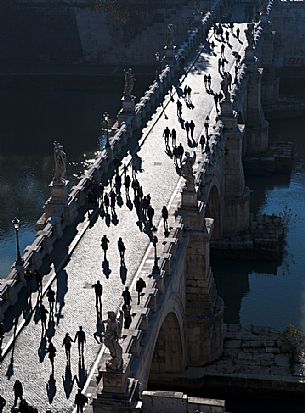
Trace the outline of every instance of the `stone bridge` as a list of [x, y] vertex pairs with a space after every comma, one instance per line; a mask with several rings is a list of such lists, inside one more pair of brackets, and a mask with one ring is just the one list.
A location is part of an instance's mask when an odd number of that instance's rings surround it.
[[138, 390], [145, 390], [147, 386], [174, 385], [176, 375], [185, 371], [186, 367], [206, 365], [221, 357], [223, 345], [223, 303], [217, 293], [210, 265], [210, 242], [241, 233], [249, 228], [250, 218], [250, 190], [246, 187], [243, 169], [243, 157], [267, 151], [268, 145], [268, 122], [264, 119], [263, 105], [270, 107], [276, 102], [278, 85], [273, 71], [273, 34], [270, 21], [272, 1], [270, 1], [260, 21], [253, 26], [253, 44], [245, 43], [242, 49], [242, 62], [238, 70], [231, 69], [234, 82], [230, 95], [222, 100], [220, 113], [212, 112], [215, 123], [210, 134], [208, 151], [196, 150], [196, 162], [194, 166], [195, 186], [181, 177], [170, 207], [171, 230], [167, 238], [158, 232], [160, 250], [158, 255], [159, 265], [152, 265], [156, 260], [151, 246], [137, 275], [146, 280], [147, 286], [145, 297], [135, 311], [132, 323], [128, 330], [123, 330], [120, 342], [123, 352], [123, 367], [120, 372], [107, 368], [107, 361], [112, 357], [105, 353], [99, 366], [98, 386], [93, 396], [93, 410], [97, 412], [130, 411], [134, 408]]
[[[86, 392], [91, 394], [93, 410], [97, 412], [132, 411], [138, 399], [138, 392], [152, 386], [173, 383], [176, 375], [191, 366], [202, 366], [221, 357], [223, 342], [223, 304], [217, 293], [210, 265], [210, 244], [248, 231], [250, 224], [250, 191], [245, 185], [243, 162], [245, 156], [264, 152], [268, 147], [268, 124], [264, 117], [263, 107], [272, 108], [276, 103], [278, 86], [273, 67], [273, 33], [270, 21], [273, 2], [269, 2], [259, 21], [250, 30], [248, 43], [244, 37], [245, 24], [241, 24], [241, 40], [233, 39], [242, 59], [237, 71], [231, 50], [227, 50], [228, 64], [233, 80], [232, 88], [221, 103], [219, 113], [213, 107], [213, 97], [203, 93], [203, 73], [211, 68], [213, 80], [217, 91], [220, 76], [215, 67], [208, 68], [206, 48], [209, 44], [206, 40], [212, 33], [211, 27], [226, 10], [225, 2], [215, 0], [209, 13], [199, 19], [181, 46], [173, 50], [166, 49], [166, 65], [137, 105], [133, 99], [127, 103], [123, 100], [123, 107], [110, 134], [109, 147], [101, 151], [93, 163], [72, 188], [62, 204], [51, 198], [47, 201], [44, 213], [37, 223], [37, 232], [33, 244], [27, 247], [23, 255], [23, 266], [16, 266], [0, 286], [0, 319], [4, 318], [25, 288], [24, 268], [41, 269], [46, 258], [57, 253], [56, 271], [46, 271], [44, 279], [43, 296], [55, 279], [73, 282], [73, 287], [58, 293], [63, 308], [58, 311], [60, 324], [53, 339], [58, 348], [62, 345], [63, 333], [82, 324], [88, 334], [86, 361], [95, 371], [99, 383], [80, 383]], [[129, 329], [123, 330], [119, 344], [122, 351], [123, 368], [118, 370], [107, 369], [107, 363], [112, 357], [104, 346], [100, 349], [93, 337], [95, 321], [87, 315], [93, 313], [91, 284], [96, 281], [101, 259], [99, 252], [101, 234], [110, 230], [113, 243], [117, 234], [122, 233], [131, 239], [126, 252], [132, 251], [127, 281], [135, 303], [137, 299], [134, 293], [135, 282], [141, 275], [147, 286], [140, 305], [132, 307], [132, 323]], [[144, 141], [136, 148], [145, 161], [145, 170], [141, 178], [146, 191], [151, 193], [156, 211], [168, 202], [170, 232], [165, 236], [162, 223], [158, 226], [156, 251], [146, 238], [135, 226], [135, 213], [127, 208], [117, 209], [121, 224], [107, 225], [100, 217], [96, 226], [76, 220], [86, 211], [86, 198], [93, 179], [99, 181], [114, 174], [113, 158], [124, 159], [124, 164], [130, 163], [131, 144], [139, 137]], [[165, 115], [171, 111], [173, 126], [181, 127], [176, 117], [175, 103], [171, 103], [168, 92], [172, 84], [177, 84], [177, 80], [192, 82], [195, 110], [187, 112], [187, 116], [192, 116], [200, 133], [195, 132], [197, 142], [202, 133], [204, 117], [210, 115], [209, 142], [204, 152], [196, 145], [196, 161], [192, 168], [193, 174], [182, 172], [183, 177], [179, 177], [170, 157], [164, 153], [162, 133], [166, 124]], [[16, 367], [17, 377], [25, 381], [30, 375], [33, 381], [27, 384], [30, 401], [39, 405], [41, 411], [47, 405], [60, 411], [69, 411], [74, 397], [66, 397], [58, 384], [56, 400], [47, 401], [40, 382], [35, 381], [37, 356], [34, 349], [41, 348], [39, 325], [23, 321], [4, 344], [2, 365], [3, 371], [11, 372], [14, 358], [23, 365], [25, 348], [28, 356], [23, 372]], [[104, 296], [103, 313], [118, 308], [122, 286], [120, 277], [111, 277], [103, 278]], [[77, 226], [77, 235], [67, 250], [61, 251], [57, 244], [66, 231]], [[10, 375], [0, 378], [1, 389], [8, 396], [11, 392]], [[65, 366], [65, 357], [58, 353], [56, 363]], [[50, 384], [47, 369], [40, 369], [44, 380]], [[159, 176], [155, 176], [154, 161], [160, 161]], [[115, 252], [111, 264], [119, 266]], [[78, 355], [72, 354], [72, 362], [78, 363]], [[32, 331], [27, 336], [21, 332], [22, 328]], [[13, 345], [10, 363], [6, 356]], [[184, 57], [186, 63], [183, 75], [181, 62]], [[56, 378], [61, 383], [63, 371]], [[178, 142], [184, 142], [181, 138], [179, 130]], [[213, 65], [218, 66], [214, 56]], [[96, 353], [100, 354], [95, 364]]]

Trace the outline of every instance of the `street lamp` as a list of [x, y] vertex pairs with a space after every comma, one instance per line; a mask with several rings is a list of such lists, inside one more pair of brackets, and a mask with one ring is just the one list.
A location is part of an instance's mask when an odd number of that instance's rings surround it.
[[17, 254], [16, 262], [16, 266], [22, 266], [23, 264], [23, 260], [21, 257], [19, 245], [19, 234], [20, 222], [18, 218], [16, 216], [12, 221], [12, 223], [15, 229], [16, 237], [16, 251], [17, 249], [16, 256]]
[[158, 239], [156, 235], [154, 235], [152, 241], [154, 248], [154, 265], [152, 271], [153, 274], [158, 274], [160, 273], [160, 269], [158, 265], [157, 248]]
[[[109, 148], [110, 147], [109, 140], [109, 114], [106, 112], [104, 112], [102, 116], [103, 128], [104, 129], [106, 129], [106, 141], [105, 148]], [[105, 126], [106, 124], [106, 128]]]

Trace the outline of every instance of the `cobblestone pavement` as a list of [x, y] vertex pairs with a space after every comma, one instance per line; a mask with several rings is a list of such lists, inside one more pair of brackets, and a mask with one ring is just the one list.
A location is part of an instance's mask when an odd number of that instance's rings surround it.
[[[99, 216], [95, 224], [87, 229], [64, 268], [59, 272], [53, 284], [56, 291], [56, 314], [53, 322], [48, 322], [47, 337], [52, 337], [52, 341], [57, 349], [57, 355], [55, 361], [55, 374], [51, 376], [51, 366], [46, 351], [47, 341], [46, 336], [41, 334], [41, 327], [37, 311], [21, 332], [12, 348], [5, 357], [1, 365], [0, 392], [7, 400], [6, 412], [10, 411], [13, 401], [13, 385], [16, 378], [24, 383], [24, 397], [42, 413], [50, 408], [52, 412], [68, 412], [72, 410], [77, 386], [83, 387], [101, 346], [94, 338], [93, 334], [97, 331], [97, 318], [94, 291], [91, 287], [98, 278], [103, 285], [103, 320], [109, 310], [116, 310], [119, 306], [124, 285], [130, 284], [140, 264], [149, 243], [148, 235], [138, 229], [134, 206], [131, 211], [126, 205], [124, 190], [122, 194], [123, 205], [116, 207], [116, 215], [111, 217], [110, 222]], [[138, 178], [145, 194], [150, 193], [155, 213], [155, 225], [160, 221], [162, 206], [167, 204], [179, 180], [173, 161], [165, 151], [162, 135], [165, 127], [177, 128], [177, 141], [187, 148], [186, 133], [181, 127], [176, 115], [176, 104], [167, 96], [165, 100], [165, 112], [160, 106], [143, 132], [140, 150], [136, 153], [142, 160], [143, 172], [138, 174]], [[212, 89], [219, 92], [220, 88], [220, 76], [217, 70], [217, 58], [202, 50], [198, 59], [187, 75], [180, 88], [187, 84], [192, 88], [192, 101], [195, 109], [188, 109], [183, 102], [182, 118], [195, 121], [195, 141], [201, 134], [205, 117], [214, 107], [213, 97], [204, 91], [203, 73], [210, 73], [212, 77]], [[67, 331], [73, 338], [80, 324], [88, 336], [85, 348], [85, 367], [80, 366], [76, 343], [72, 346], [71, 363], [71, 372], [66, 366], [65, 352], [62, 346], [62, 340]], [[102, 267], [103, 256], [100, 244], [101, 238], [105, 233], [110, 241], [108, 258], [109, 268]], [[227, 71], [232, 69], [234, 61], [231, 50], [240, 50], [242, 44], [230, 36], [233, 49], [226, 47]], [[117, 242], [120, 236], [126, 244], [125, 257], [127, 272], [120, 268], [120, 263]], [[215, 41], [217, 54], [220, 55], [220, 45]], [[125, 158], [122, 163], [127, 163], [129, 159]], [[240, 38], [244, 40], [243, 30]]]

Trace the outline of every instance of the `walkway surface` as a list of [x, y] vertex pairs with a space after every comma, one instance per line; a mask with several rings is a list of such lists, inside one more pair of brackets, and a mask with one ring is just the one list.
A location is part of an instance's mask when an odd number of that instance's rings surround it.
[[[47, 334], [43, 335], [37, 311], [20, 333], [13, 348], [7, 353], [1, 364], [0, 392], [7, 400], [6, 412], [10, 411], [13, 401], [13, 384], [17, 378], [24, 384], [24, 398], [38, 409], [40, 413], [49, 409], [53, 412], [70, 412], [73, 408], [74, 397], [78, 386], [83, 388], [102, 345], [95, 340], [94, 333], [98, 330], [94, 291], [92, 285], [99, 279], [104, 287], [103, 300], [103, 319], [107, 319], [107, 311], [116, 310], [121, 302], [123, 287], [130, 284], [134, 278], [149, 244], [149, 237], [139, 229], [134, 205], [127, 206], [124, 189], [122, 195], [123, 204], [116, 207], [116, 214], [111, 216], [108, 222], [101, 214], [95, 223], [85, 231], [65, 266], [58, 274], [53, 284], [56, 294], [56, 313], [53, 321], [47, 322]], [[192, 147], [188, 147], [185, 130], [181, 126], [176, 115], [176, 103], [171, 101], [167, 95], [164, 103], [165, 111], [161, 106], [144, 129], [137, 154], [142, 163], [142, 171], [137, 176], [145, 194], [151, 194], [152, 205], [155, 210], [155, 226], [160, 222], [162, 206], [168, 204], [180, 178], [177, 172], [172, 158], [166, 153], [162, 134], [166, 126], [177, 129], [177, 143], [182, 143], [185, 150], [194, 151], [196, 144], [190, 142]], [[212, 78], [211, 86], [213, 91], [219, 92], [221, 78], [216, 67], [220, 53], [220, 43], [215, 40], [217, 57], [209, 52], [206, 45], [180, 86], [176, 89], [179, 95], [186, 84], [192, 88], [192, 101], [194, 108], [188, 108], [182, 98], [183, 105], [182, 116], [184, 120], [193, 120], [196, 126], [194, 136], [196, 142], [202, 134], [205, 117], [214, 109], [213, 96], [205, 92], [202, 74], [210, 74]], [[85, 348], [85, 366], [79, 364], [77, 345], [72, 345], [71, 370], [66, 367], [65, 353], [61, 343], [67, 331], [73, 338], [80, 324], [88, 336]], [[225, 70], [234, 72], [235, 59], [232, 55], [232, 50], [239, 51], [242, 47], [242, 42], [230, 35], [231, 50], [226, 44], [225, 55], [227, 62]], [[51, 374], [51, 366], [46, 351], [47, 337], [52, 337], [52, 341], [57, 349], [54, 375]], [[126, 244], [126, 271], [121, 267], [117, 245], [120, 236]], [[105, 233], [110, 241], [108, 257], [109, 268], [103, 264], [103, 255], [100, 244]], [[241, 31], [240, 39], [244, 41], [243, 25], [240, 25]], [[82, 223], [79, 232], [85, 227], [86, 223]], [[44, 297], [44, 304], [48, 309], [48, 303]], [[126, 164], [130, 159], [126, 158], [122, 162]], [[131, 304], [136, 307], [136, 301]]]

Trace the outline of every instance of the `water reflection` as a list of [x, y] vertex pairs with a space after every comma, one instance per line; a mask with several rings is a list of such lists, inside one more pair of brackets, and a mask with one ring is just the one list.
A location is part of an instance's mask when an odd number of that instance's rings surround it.
[[292, 323], [305, 331], [305, 256], [304, 252], [305, 240], [305, 216], [304, 212], [305, 198], [305, 150], [303, 132], [305, 128], [305, 119], [300, 118], [287, 120], [271, 122], [270, 135], [272, 139], [284, 139], [293, 141], [295, 150], [295, 163], [290, 177], [289, 171], [283, 171], [283, 175], [251, 178], [246, 181], [249, 187], [254, 190], [252, 194], [252, 211], [262, 213], [283, 213], [286, 209], [286, 215], [289, 222], [289, 227], [283, 260], [279, 265], [261, 262], [227, 262], [221, 261], [213, 262], [213, 269], [219, 293], [223, 297], [225, 304], [225, 321], [236, 323], [268, 325], [281, 329]]
[[[21, 251], [32, 242], [35, 233], [34, 228], [35, 223], [41, 214], [43, 205], [49, 195], [49, 184], [53, 173], [52, 142], [56, 139], [63, 144], [68, 159], [67, 171], [68, 177], [72, 184], [98, 148], [98, 138], [101, 134], [101, 114], [107, 110], [114, 118], [120, 107], [121, 92], [123, 88], [123, 76], [122, 79], [108, 79], [103, 82], [99, 79], [99, 90], [79, 90], [45, 89], [46, 85], [39, 89], [39, 84], [31, 85], [25, 82], [23, 90], [8, 89], [0, 91], [0, 110], [1, 114], [0, 135], [0, 278], [6, 276], [16, 256], [15, 234], [10, 221], [17, 215], [20, 220], [20, 247]], [[147, 87], [150, 80], [148, 76], [144, 77], [138, 76], [135, 93], [139, 97]]]

